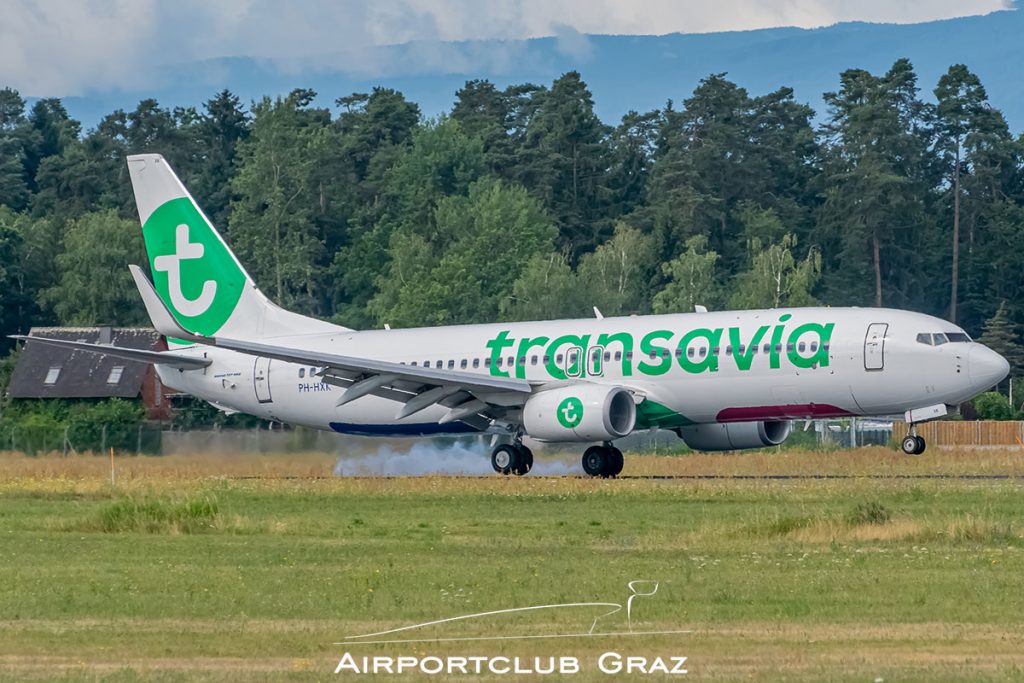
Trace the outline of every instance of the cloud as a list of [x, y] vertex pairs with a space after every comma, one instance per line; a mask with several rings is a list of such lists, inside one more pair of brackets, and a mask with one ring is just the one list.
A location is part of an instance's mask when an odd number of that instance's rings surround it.
[[[227, 56], [246, 56], [272, 60], [283, 65], [321, 64], [353, 73], [376, 74], [407, 67], [410, 62], [391, 63], [397, 53], [416, 58], [415, 69], [420, 72], [458, 60], [471, 64], [474, 59], [515, 60], [515, 50], [505, 47], [490, 55], [447, 49], [441, 42], [483, 39], [516, 39], [555, 35], [558, 49], [583, 61], [590, 52], [588, 33], [651, 34], [737, 30], [786, 25], [813, 27], [842, 21], [913, 22], [989, 12], [1010, 7], [1010, 0], [718, 0], [712, 3], [701, 0], [552, 0], [356, 0], [175, 0], [7, 0], [0, 15], [0, 85], [12, 85], [28, 95], [69, 95], [152, 84], [163, 66]], [[373, 48], [414, 42], [404, 53]]]

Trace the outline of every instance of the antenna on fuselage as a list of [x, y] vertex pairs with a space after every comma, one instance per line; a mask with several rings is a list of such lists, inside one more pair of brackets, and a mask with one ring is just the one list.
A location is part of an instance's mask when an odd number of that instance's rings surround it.
[[598, 307], [594, 306], [593, 309], [596, 318], [599, 319], [604, 319], [604, 316], [598, 308]]
[[697, 304], [694, 307], [695, 312], [698, 313], [707, 313], [708, 311], [707, 307], [703, 305]]

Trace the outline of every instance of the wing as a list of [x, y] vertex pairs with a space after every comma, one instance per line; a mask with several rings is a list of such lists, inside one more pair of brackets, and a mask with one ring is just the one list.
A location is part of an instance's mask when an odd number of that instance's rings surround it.
[[11, 338], [34, 343], [41, 343], [55, 346], [87, 351], [135, 361], [165, 365], [179, 369], [189, 370], [200, 369], [210, 365], [211, 360], [176, 354], [172, 352], [163, 352], [129, 348], [110, 345], [33, 336], [17, 335], [11, 335]]
[[152, 321], [158, 331], [167, 336], [256, 356], [266, 357], [287, 362], [319, 367], [323, 381], [345, 389], [337, 401], [338, 407], [370, 393], [399, 402], [395, 419], [406, 418], [436, 404], [448, 407], [448, 412], [439, 420], [443, 423], [460, 420], [484, 429], [492, 419], [503, 416], [509, 409], [519, 407], [533, 391], [531, 384], [524, 380], [435, 368], [428, 368], [392, 362], [220, 337], [208, 337], [194, 334], [181, 327], [160, 299], [149, 280], [137, 266], [131, 266], [132, 273]]

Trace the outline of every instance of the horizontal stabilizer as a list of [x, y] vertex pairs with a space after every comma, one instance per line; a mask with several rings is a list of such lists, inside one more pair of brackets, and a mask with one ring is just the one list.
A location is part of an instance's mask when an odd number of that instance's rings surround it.
[[176, 320], [160, 298], [152, 284], [138, 265], [129, 265], [129, 268], [140, 294], [148, 314], [156, 330], [161, 334], [171, 339], [180, 339], [194, 342], [201, 341], [201, 338], [185, 330]]
[[35, 336], [17, 335], [11, 335], [12, 338], [29, 342], [35, 342], [78, 350], [107, 355], [133, 361], [158, 364], [184, 370], [200, 369], [208, 366], [212, 363], [208, 359], [182, 355], [171, 352], [163, 352], [76, 341]]

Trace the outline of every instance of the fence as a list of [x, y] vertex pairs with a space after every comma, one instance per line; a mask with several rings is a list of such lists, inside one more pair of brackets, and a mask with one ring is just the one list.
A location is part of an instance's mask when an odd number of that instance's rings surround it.
[[[928, 422], [917, 425], [918, 434], [922, 436], [930, 446], [989, 447], [1024, 447], [1024, 421], [970, 421], [944, 420], [942, 421]], [[907, 424], [899, 420], [893, 424], [894, 433], [901, 436], [907, 433]]]
[[87, 452], [106, 452], [110, 447], [121, 453], [148, 454], [160, 454], [162, 450], [162, 431], [160, 425], [84, 424], [59, 428], [48, 426], [11, 426], [0, 429], [0, 449], [21, 452], [33, 455], [41, 453], [60, 452], [64, 454]]

